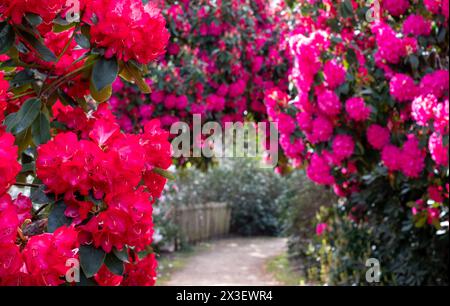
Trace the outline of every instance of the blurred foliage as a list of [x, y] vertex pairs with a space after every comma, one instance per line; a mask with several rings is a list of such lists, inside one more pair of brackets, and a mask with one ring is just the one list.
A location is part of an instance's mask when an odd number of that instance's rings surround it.
[[222, 159], [219, 165], [203, 172], [193, 168], [183, 169], [178, 170], [177, 180], [170, 184], [163, 200], [169, 205], [192, 205], [210, 202], [226, 202], [232, 205], [232, 212], [231, 229], [232, 233], [243, 235], [279, 235], [282, 229], [281, 212], [276, 200], [282, 193], [285, 185], [285, 179], [276, 174], [271, 168], [260, 168], [259, 159], [247, 158]]

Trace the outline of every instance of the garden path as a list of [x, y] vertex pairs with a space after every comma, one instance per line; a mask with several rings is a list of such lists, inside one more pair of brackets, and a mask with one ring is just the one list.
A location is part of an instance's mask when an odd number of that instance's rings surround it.
[[203, 251], [190, 258], [183, 269], [174, 273], [166, 284], [170, 286], [217, 286], [222, 285], [249, 286], [280, 285], [277, 281], [265, 271], [265, 263], [271, 258], [284, 252], [286, 248], [286, 239], [282, 238], [273, 238], [260, 237], [256, 238], [229, 238], [212, 242], [210, 247], [207, 251]]

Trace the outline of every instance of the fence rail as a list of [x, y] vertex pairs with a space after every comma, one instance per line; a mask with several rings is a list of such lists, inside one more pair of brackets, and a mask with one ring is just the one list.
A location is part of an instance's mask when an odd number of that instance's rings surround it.
[[[176, 208], [175, 213], [175, 222], [179, 229], [180, 235], [179, 240], [189, 243], [194, 243], [227, 235], [230, 231], [231, 213], [231, 206], [225, 203], [208, 203], [206, 204], [184, 206]], [[176, 247], [177, 249], [179, 241], [178, 240]]]

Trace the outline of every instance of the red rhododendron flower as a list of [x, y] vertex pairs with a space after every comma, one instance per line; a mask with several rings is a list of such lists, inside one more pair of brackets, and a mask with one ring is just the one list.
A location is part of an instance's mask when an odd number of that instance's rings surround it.
[[17, 231], [19, 226], [20, 226], [19, 219], [17, 215], [16, 210], [11, 204], [11, 200], [8, 194], [1, 197], [0, 198], [0, 243], [14, 243], [17, 235]]
[[14, 183], [16, 177], [20, 171], [22, 166], [17, 162], [18, 154], [18, 148], [14, 144], [15, 139], [11, 134], [0, 131], [0, 196], [9, 189], [12, 183]]
[[24, 260], [26, 264], [27, 270], [32, 276], [34, 285], [59, 285], [65, 282], [60, 277], [64, 277], [68, 269], [66, 265], [68, 259], [76, 258], [76, 250], [78, 246], [77, 239], [77, 233], [73, 228], [59, 227], [53, 234], [47, 233], [31, 237], [23, 251]]
[[102, 266], [99, 271], [98, 271], [94, 277], [95, 281], [101, 286], [119, 286], [123, 280], [124, 277], [113, 273], [105, 266], [107, 265], [102, 265]]
[[156, 281], [156, 274], [157, 262], [154, 254], [150, 254], [143, 259], [133, 264], [126, 264], [125, 269], [125, 273], [127, 274], [127, 278], [124, 280], [123, 285], [128, 286], [153, 286]]
[[168, 31], [165, 27], [166, 22], [162, 16], [160, 10], [151, 2], [144, 5], [142, 1], [126, 0], [97, 0], [88, 4], [84, 20], [91, 25], [91, 42], [106, 49], [105, 56], [110, 57], [115, 56], [123, 61], [135, 60], [143, 64], [147, 64], [164, 53], [169, 37]]
[[0, 286], [7, 286], [20, 285], [20, 277], [23, 272], [20, 271], [24, 263], [22, 257], [19, 247], [13, 243], [0, 243]]
[[30, 13], [38, 15], [47, 23], [51, 23], [58, 13], [61, 12], [66, 3], [66, 0], [0, 0], [0, 13], [10, 18], [12, 22], [16, 24], [20, 24], [24, 15]]

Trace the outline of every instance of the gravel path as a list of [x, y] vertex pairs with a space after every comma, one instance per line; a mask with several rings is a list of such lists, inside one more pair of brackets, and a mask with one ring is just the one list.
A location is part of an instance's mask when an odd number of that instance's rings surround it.
[[212, 242], [210, 248], [190, 258], [185, 267], [181, 270], [174, 273], [166, 285], [173, 286], [215, 286], [222, 285], [251, 286], [280, 285], [272, 276], [267, 274], [264, 269], [265, 264], [269, 258], [276, 256], [285, 251], [286, 245], [286, 239], [280, 238], [263, 238], [233, 238], [220, 240]]

